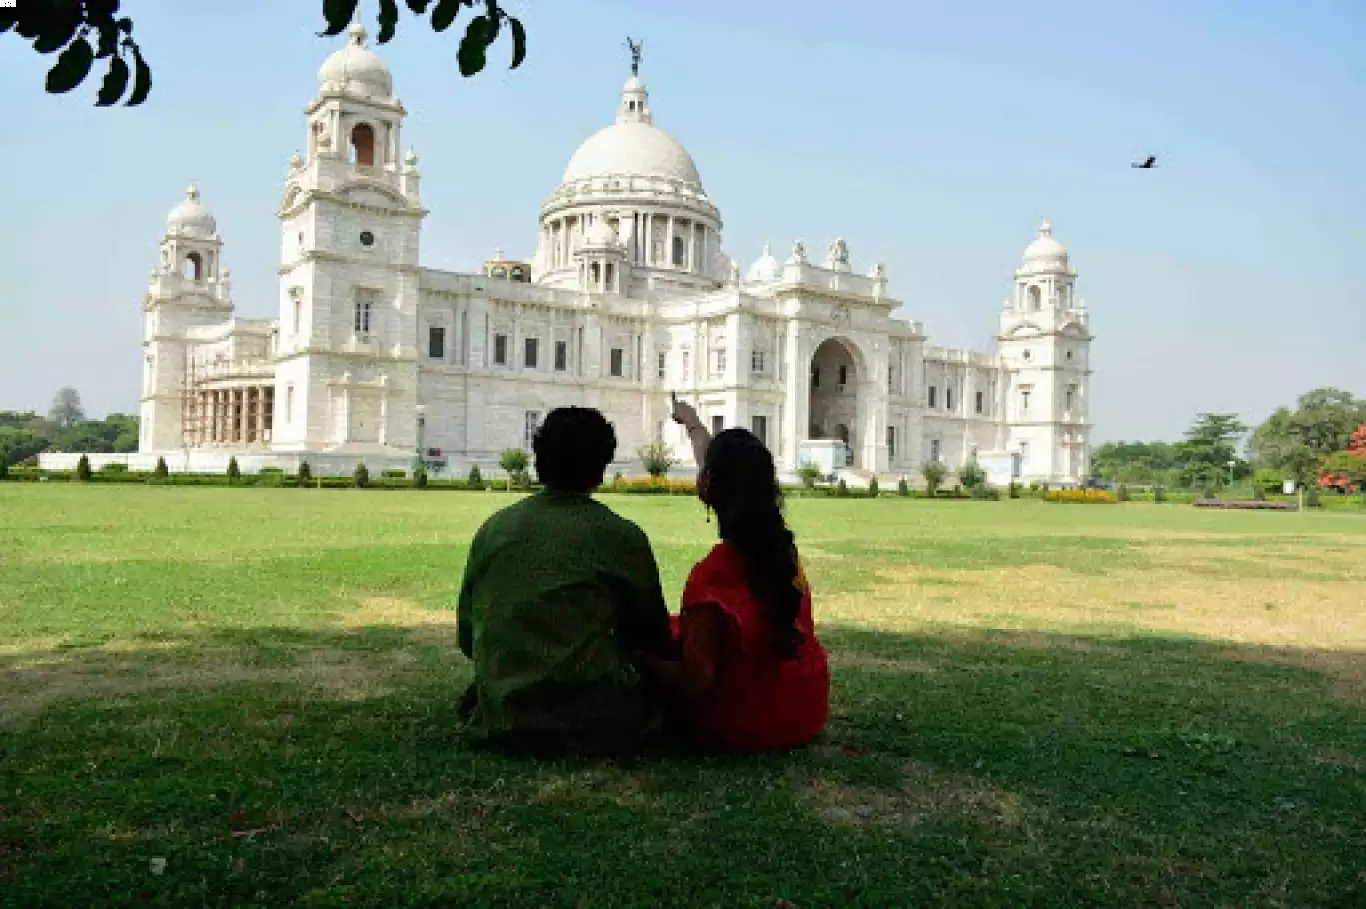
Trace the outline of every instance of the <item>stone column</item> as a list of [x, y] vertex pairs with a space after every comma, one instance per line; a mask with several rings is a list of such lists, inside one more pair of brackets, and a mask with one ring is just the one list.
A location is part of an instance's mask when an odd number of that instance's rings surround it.
[[663, 254], [665, 258], [665, 262], [671, 267], [673, 267], [673, 260], [672, 251], [674, 243], [676, 224], [674, 216], [669, 215], [667, 221], [667, 234], [663, 249]]
[[785, 469], [795, 471], [799, 466], [799, 443], [806, 437], [809, 424], [810, 392], [810, 366], [811, 352], [804, 341], [801, 322], [792, 320], [787, 323], [785, 343], [786, 358], [784, 375], [778, 378], [783, 382], [785, 403], [781, 432], [780, 461]]
[[265, 386], [257, 386], [255, 390], [255, 394], [257, 402], [257, 412], [255, 441], [259, 444], [264, 443], [266, 426], [265, 415], [266, 411], [265, 402]]
[[239, 446], [245, 444], [247, 437], [247, 406], [246, 389], [240, 388], [234, 392], [235, 402], [235, 413], [236, 427], [234, 440]]

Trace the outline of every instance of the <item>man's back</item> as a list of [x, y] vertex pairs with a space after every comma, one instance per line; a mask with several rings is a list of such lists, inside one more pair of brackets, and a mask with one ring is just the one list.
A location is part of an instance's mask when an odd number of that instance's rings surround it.
[[668, 618], [654, 558], [642, 531], [587, 495], [543, 492], [527, 498], [489, 517], [472, 542], [459, 602], [460, 649], [475, 662], [474, 703], [468, 730], [479, 738], [546, 743], [581, 740], [596, 744], [634, 737], [648, 724], [654, 712], [626, 652], [633, 649], [654, 650], [668, 646]]

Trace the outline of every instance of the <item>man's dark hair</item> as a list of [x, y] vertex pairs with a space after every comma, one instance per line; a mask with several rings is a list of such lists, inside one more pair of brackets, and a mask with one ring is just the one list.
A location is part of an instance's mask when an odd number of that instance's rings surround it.
[[613, 428], [600, 411], [593, 408], [570, 406], [551, 410], [534, 434], [533, 445], [536, 472], [541, 483], [552, 491], [581, 493], [590, 492], [602, 483], [606, 469], [614, 457], [617, 441]]

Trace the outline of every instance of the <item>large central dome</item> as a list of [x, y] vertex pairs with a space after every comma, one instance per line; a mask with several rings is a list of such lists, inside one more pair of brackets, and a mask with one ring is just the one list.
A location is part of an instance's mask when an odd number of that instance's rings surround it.
[[589, 178], [637, 176], [679, 180], [701, 188], [701, 179], [692, 158], [679, 142], [662, 130], [647, 122], [617, 122], [599, 131], [582, 144], [572, 157], [561, 180], [565, 184]]
[[701, 193], [701, 179], [692, 158], [677, 140], [654, 125], [648, 102], [648, 91], [639, 76], [632, 74], [623, 88], [616, 121], [588, 138], [573, 155], [562, 178], [563, 185], [599, 178], [649, 178], [668, 181], [681, 181]]

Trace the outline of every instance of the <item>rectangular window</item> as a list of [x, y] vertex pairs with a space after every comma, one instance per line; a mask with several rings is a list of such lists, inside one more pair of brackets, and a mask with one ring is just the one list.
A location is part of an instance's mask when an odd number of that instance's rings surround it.
[[714, 356], [713, 375], [723, 375], [727, 366], [726, 351], [723, 347], [714, 351]]
[[1020, 399], [1021, 403], [1021, 412], [1024, 414], [1028, 414], [1030, 406], [1031, 389], [1029, 386], [1021, 389], [1021, 395]]
[[1021, 441], [1019, 444], [1019, 455], [1022, 468], [1027, 468], [1029, 461], [1029, 442], [1025, 441]]
[[1074, 405], [1075, 391], [1073, 387], [1069, 387], [1066, 392], [1065, 403], [1065, 409], [1069, 414], [1072, 410]]
[[760, 350], [754, 350], [751, 355], [751, 371], [755, 374], [765, 374], [765, 352]]
[[847, 383], [847, 365], [842, 364], [839, 366], [838, 381], [839, 385], [842, 389]]
[[713, 437], [724, 431], [724, 417], [721, 415], [716, 415], [712, 417], [712, 433]]
[[665, 380], [667, 377], [667, 352], [657, 352], [657, 376], [659, 380]]
[[508, 336], [504, 334], [495, 334], [494, 339], [494, 363], [497, 365], [507, 365], [507, 360]]
[[894, 461], [896, 457], [896, 426], [887, 426], [887, 443], [888, 457], [889, 461]]
[[949, 411], [953, 410], [953, 388], [946, 388], [945, 393], [945, 409]]
[[983, 414], [984, 410], [984, 393], [978, 390], [975, 394], [975, 410], [976, 414]]
[[566, 371], [567, 367], [567, 341], [556, 341], [554, 348], [554, 369], [557, 371]]
[[752, 417], [752, 432], [763, 444], [768, 445], [767, 434], [767, 417], [762, 415], [756, 415]]
[[691, 379], [690, 366], [690, 352], [684, 349], [681, 353], [681, 378], [684, 383], [690, 383]]
[[285, 424], [291, 424], [293, 420], [293, 415], [294, 395], [295, 389], [293, 385], [289, 385], [286, 389], [285, 412]]
[[941, 444], [939, 439], [932, 439], [930, 445], [930, 460], [937, 463], [940, 459], [940, 450]]
[[440, 360], [445, 358], [445, 328], [441, 326], [429, 326], [428, 351], [428, 355], [430, 359]]
[[889, 393], [894, 392], [895, 384], [895, 374], [894, 367], [889, 365], [887, 376], [887, 385]]
[[927, 406], [930, 408], [935, 408], [937, 401], [937, 390], [936, 386], [929, 386], [927, 392]]
[[354, 333], [363, 339], [369, 336], [371, 329], [372, 304], [368, 301], [357, 301], [354, 305]]
[[296, 296], [292, 302], [292, 319], [293, 331], [296, 335], [300, 333], [302, 329], [301, 324], [301, 300]]
[[538, 411], [528, 411], [525, 413], [524, 434], [524, 450], [532, 451], [535, 435], [539, 426], [540, 414]]
[[620, 348], [612, 348], [610, 352], [610, 375], [613, 377], [623, 377], [624, 371], [624, 351]]
[[538, 365], [539, 341], [537, 338], [524, 338], [524, 367], [528, 369], [535, 369]]

